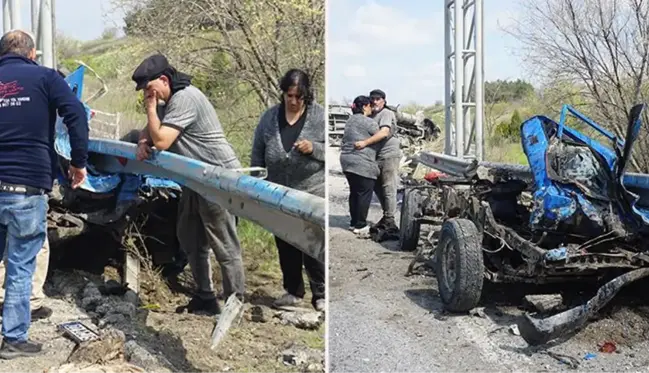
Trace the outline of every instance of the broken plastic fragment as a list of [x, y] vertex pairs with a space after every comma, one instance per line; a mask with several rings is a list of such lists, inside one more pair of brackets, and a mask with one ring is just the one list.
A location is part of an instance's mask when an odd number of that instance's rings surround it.
[[567, 257], [567, 249], [564, 247], [559, 247], [561, 248], [557, 248], [547, 251], [545, 254], [545, 259], [548, 261], [556, 261], [565, 260]]
[[612, 342], [605, 342], [600, 346], [599, 351], [605, 353], [612, 353], [616, 351], [616, 345]]

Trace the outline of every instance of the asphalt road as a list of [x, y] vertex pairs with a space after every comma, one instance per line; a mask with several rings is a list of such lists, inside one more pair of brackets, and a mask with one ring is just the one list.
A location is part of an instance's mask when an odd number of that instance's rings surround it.
[[[647, 337], [649, 330], [645, 309], [631, 309], [625, 306], [613, 306], [603, 318], [590, 324], [585, 330], [560, 344], [535, 349], [528, 347], [524, 340], [510, 331], [509, 327], [521, 313], [518, 309], [522, 295], [508, 295], [504, 298], [500, 292], [488, 293], [483, 296], [484, 317], [467, 315], [451, 316], [444, 314], [434, 277], [418, 275], [406, 278], [405, 274], [413, 254], [396, 251], [396, 242], [379, 244], [368, 239], [359, 239], [346, 229], [349, 221], [347, 207], [348, 186], [339, 166], [337, 148], [329, 148], [327, 158], [329, 170], [329, 212], [330, 216], [329, 247], [329, 308], [328, 347], [330, 372], [444, 372], [499, 371], [505, 372], [542, 371], [573, 371], [569, 366], [544, 353], [548, 351], [572, 357], [578, 362], [580, 371], [649, 371], [649, 359]], [[599, 353], [597, 344], [608, 340], [615, 342], [619, 350], [615, 353]], [[380, 206], [374, 201], [369, 218], [376, 222], [380, 217]], [[589, 360], [584, 359], [589, 352], [596, 356]]]

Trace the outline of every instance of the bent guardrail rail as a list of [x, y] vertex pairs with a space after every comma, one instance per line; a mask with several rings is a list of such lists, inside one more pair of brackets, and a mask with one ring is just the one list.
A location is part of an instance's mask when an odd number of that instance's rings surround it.
[[[438, 170], [452, 176], [461, 177], [465, 177], [471, 174], [484, 172], [488, 174], [496, 172], [501, 174], [506, 173], [517, 179], [526, 180], [532, 180], [533, 176], [529, 166], [523, 165], [493, 162], [484, 161], [480, 162], [456, 158], [456, 157], [434, 152], [421, 152], [415, 158], [424, 166]], [[628, 188], [649, 189], [649, 175], [638, 173], [625, 173], [623, 179], [624, 186]]]
[[219, 204], [234, 214], [257, 223], [285, 241], [291, 243], [306, 254], [323, 263], [325, 259], [325, 202], [323, 198], [231, 170], [215, 166], [165, 151], [154, 151], [152, 158], [144, 161], [136, 161], [136, 144], [121, 141], [104, 139], [90, 139], [89, 146], [90, 152], [126, 159], [126, 164], [122, 165], [115, 159], [112, 172], [143, 174], [170, 179], [197, 192], [210, 201]]

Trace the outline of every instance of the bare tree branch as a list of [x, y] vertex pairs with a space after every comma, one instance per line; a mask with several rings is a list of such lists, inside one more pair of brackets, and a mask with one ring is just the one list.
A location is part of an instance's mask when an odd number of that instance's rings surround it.
[[[146, 38], [164, 53], [181, 60], [187, 68], [215, 76], [235, 78], [247, 83], [256, 95], [260, 104], [266, 106], [272, 105], [280, 99], [279, 78], [289, 68], [300, 68], [306, 71], [317, 89], [324, 90], [324, 1], [318, 0], [111, 0], [113, 6], [126, 15], [127, 32]], [[229, 63], [214, 65], [215, 54], [223, 54]]]
[[[535, 66], [540, 78], [551, 86], [559, 82], [581, 88], [583, 101], [587, 104], [589, 115], [601, 122], [618, 136], [625, 135], [628, 112], [631, 106], [647, 97], [648, 89], [645, 77], [649, 61], [649, 5], [646, 0], [528, 0], [523, 4], [524, 14], [508, 31], [522, 42], [525, 54], [525, 63]], [[644, 171], [649, 171], [649, 151], [649, 137], [645, 136], [638, 141], [637, 148], [643, 150], [634, 152], [631, 162], [632, 167]]]

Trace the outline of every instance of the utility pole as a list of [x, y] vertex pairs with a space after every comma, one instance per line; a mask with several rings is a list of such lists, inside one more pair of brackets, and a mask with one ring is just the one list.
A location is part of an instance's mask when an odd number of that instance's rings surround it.
[[[40, 63], [45, 67], [55, 68], [56, 59], [54, 53], [54, 32], [55, 28], [54, 15], [54, 0], [31, 0], [31, 31], [35, 39], [37, 54], [40, 58]], [[21, 15], [20, 0], [2, 0], [3, 28], [4, 33], [16, 29], [22, 29], [21, 20]]]
[[463, 158], [483, 160], [484, 154], [483, 120], [484, 116], [484, 75], [483, 32], [483, 0], [445, 0], [445, 133], [445, 154]]

